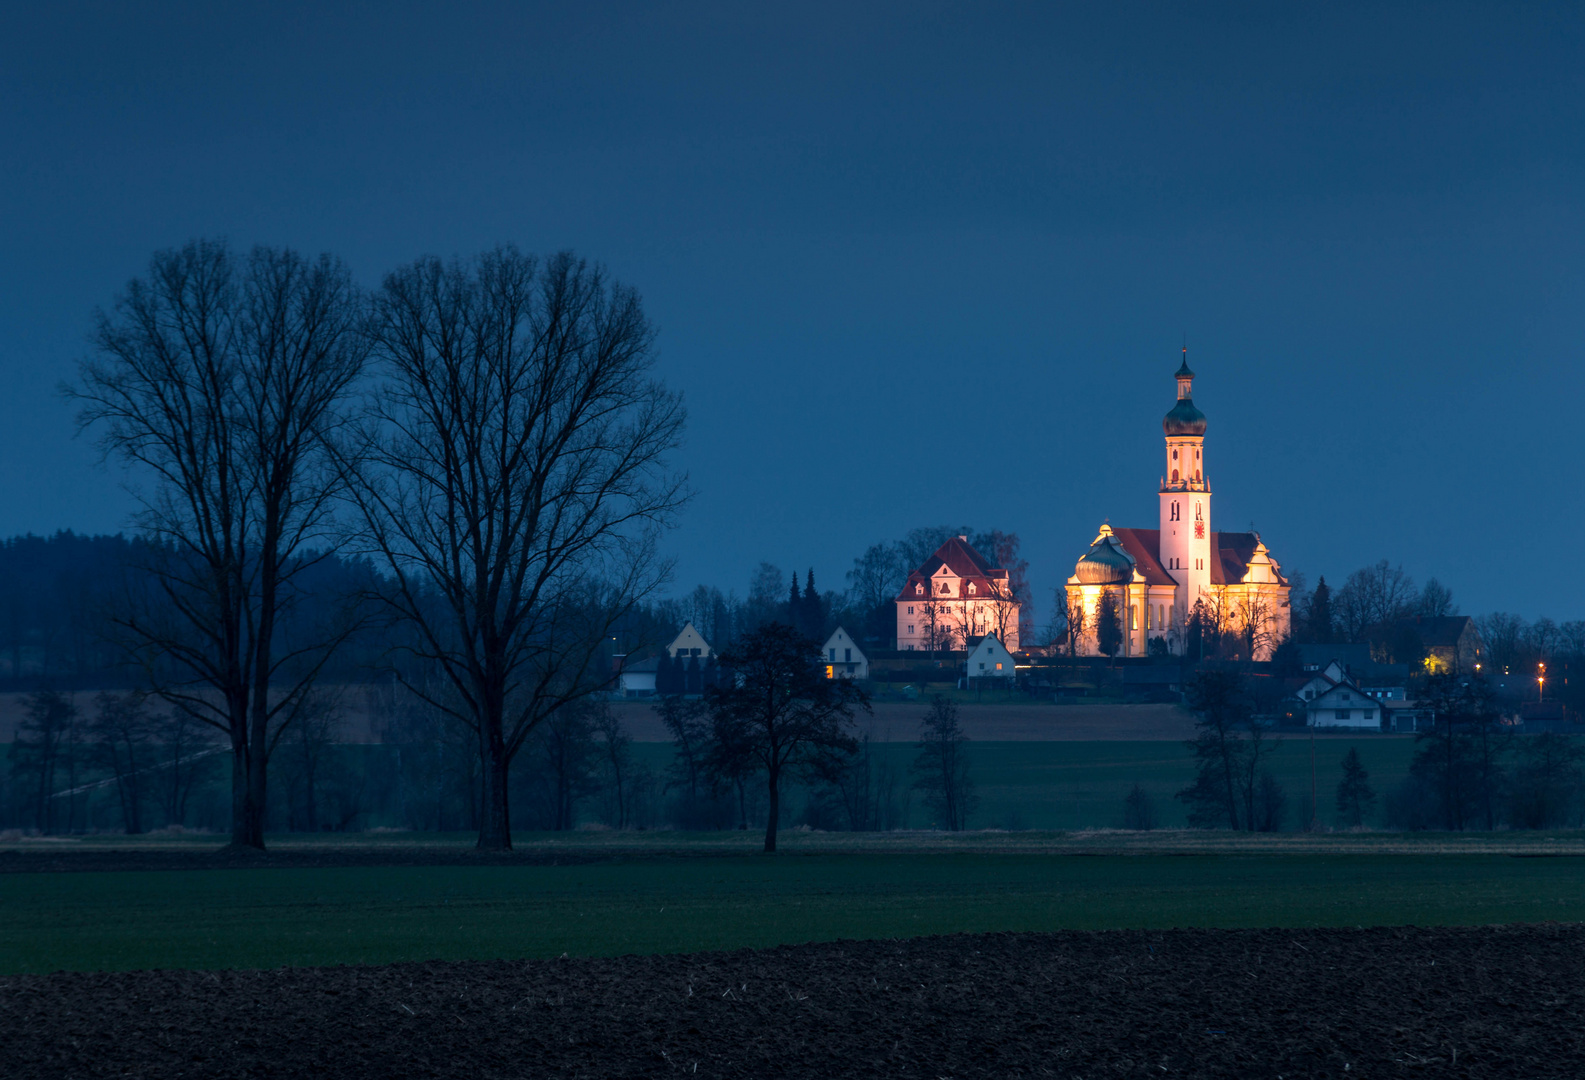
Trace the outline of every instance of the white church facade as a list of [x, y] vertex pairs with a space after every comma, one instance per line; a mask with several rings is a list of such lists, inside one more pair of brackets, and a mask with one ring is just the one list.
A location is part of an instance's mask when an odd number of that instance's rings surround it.
[[[1265, 660], [1289, 630], [1289, 584], [1257, 532], [1221, 533], [1212, 529], [1211, 498], [1205, 455], [1206, 418], [1192, 403], [1193, 372], [1188, 368], [1186, 353], [1176, 374], [1178, 402], [1163, 420], [1166, 460], [1159, 493], [1159, 527], [1154, 529], [1101, 527], [1088, 552], [1080, 558], [1065, 589], [1074, 650], [1083, 655], [1101, 655], [1105, 643], [1119, 656], [1147, 655], [1152, 639], [1160, 638], [1169, 653], [1183, 653], [1191, 627], [1232, 636], [1251, 659]], [[1114, 631], [1103, 634], [1103, 623], [1110, 615]]]

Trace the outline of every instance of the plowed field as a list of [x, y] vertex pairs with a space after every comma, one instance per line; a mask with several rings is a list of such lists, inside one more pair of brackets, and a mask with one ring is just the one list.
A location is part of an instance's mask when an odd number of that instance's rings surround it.
[[845, 942], [715, 954], [243, 971], [49, 975], [0, 977], [0, 1075], [24, 1077], [335, 1077], [339, 1080], [435, 1076], [738, 1077], [1382, 1077], [1386, 1076], [1585, 1077], [1585, 927], [1547, 925], [1466, 929], [1184, 931], [961, 935], [901, 941]]

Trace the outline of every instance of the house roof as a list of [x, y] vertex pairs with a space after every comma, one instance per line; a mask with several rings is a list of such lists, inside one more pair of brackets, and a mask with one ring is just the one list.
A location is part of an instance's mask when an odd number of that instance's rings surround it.
[[943, 565], [954, 575], [967, 581], [978, 581], [987, 584], [998, 581], [1005, 582], [1008, 576], [1006, 569], [992, 568], [982, 555], [962, 538], [954, 536], [941, 545], [922, 565], [911, 573], [897, 599], [903, 600], [912, 598], [912, 586], [919, 581], [928, 582]]
[[1471, 616], [1413, 616], [1396, 620], [1398, 628], [1411, 628], [1417, 631], [1424, 647], [1455, 647], [1464, 633], [1473, 629]]

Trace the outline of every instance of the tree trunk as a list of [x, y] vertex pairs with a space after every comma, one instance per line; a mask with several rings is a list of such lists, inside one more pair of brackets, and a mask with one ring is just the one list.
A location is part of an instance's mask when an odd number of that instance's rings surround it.
[[507, 758], [499, 716], [493, 724], [487, 716], [480, 728], [481, 752], [481, 811], [477, 849], [484, 851], [511, 850], [511, 843], [507, 794]]
[[776, 849], [777, 830], [779, 814], [779, 779], [778, 772], [773, 769], [768, 773], [768, 814], [764, 848], [765, 853], [774, 853]]
[[250, 818], [248, 748], [246, 738], [233, 736], [232, 819], [232, 845], [238, 847], [255, 846], [250, 843], [249, 822]]

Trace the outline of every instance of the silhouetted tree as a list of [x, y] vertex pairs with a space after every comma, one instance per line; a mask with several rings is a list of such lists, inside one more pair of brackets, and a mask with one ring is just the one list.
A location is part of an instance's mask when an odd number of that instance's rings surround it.
[[156, 760], [156, 718], [151, 715], [140, 693], [113, 694], [106, 692], [96, 697], [96, 715], [90, 726], [94, 762], [110, 771], [114, 778], [124, 829], [129, 835], [145, 832], [142, 810], [147, 794], [149, 772]]
[[1103, 592], [1097, 604], [1096, 613], [1096, 637], [1098, 650], [1109, 658], [1115, 657], [1122, 647], [1123, 639], [1123, 631], [1119, 601], [1109, 589]]
[[148, 539], [148, 592], [127, 598], [115, 622], [158, 697], [227, 733], [233, 750], [232, 843], [262, 849], [268, 761], [271, 749], [331, 654], [355, 627], [343, 620], [297, 640], [283, 641], [289, 609], [298, 600], [296, 578], [317, 560], [308, 547], [328, 530], [330, 505], [342, 485], [326, 447], [341, 421], [344, 402], [365, 361], [364, 307], [345, 266], [328, 255], [311, 261], [290, 250], [256, 247], [246, 260], [235, 258], [223, 242], [199, 241], [154, 255], [147, 278], [133, 280], [108, 314], [100, 313], [93, 336], [94, 357], [82, 363], [71, 396], [81, 403], [80, 425], [99, 429], [101, 447], [151, 479], [138, 521]]
[[1363, 826], [1365, 817], [1377, 796], [1369, 782], [1369, 773], [1363, 764], [1356, 748], [1351, 747], [1342, 760], [1343, 775], [1336, 789], [1336, 807], [1343, 825], [1350, 828], [1359, 828]]
[[969, 760], [966, 748], [968, 739], [961, 729], [955, 704], [939, 694], [933, 700], [929, 711], [922, 720], [919, 741], [915, 744], [918, 752], [913, 765], [915, 776], [914, 787], [924, 793], [924, 803], [940, 826], [947, 831], [961, 831], [978, 801], [969, 772]]
[[855, 711], [869, 711], [868, 695], [851, 679], [825, 679], [817, 661], [819, 644], [785, 624], [769, 624], [748, 635], [722, 654], [722, 666], [731, 669], [736, 676], [713, 689], [707, 699], [712, 717], [714, 741], [722, 761], [765, 771], [769, 804], [764, 851], [775, 852], [782, 780], [791, 772], [817, 763], [820, 757], [832, 752], [853, 753], [857, 746], [850, 732]]
[[1124, 805], [1124, 828], [1139, 831], [1146, 831], [1156, 828], [1156, 815], [1153, 801], [1149, 795], [1139, 784], [1135, 783], [1126, 797]]
[[1331, 592], [1323, 575], [1318, 578], [1317, 585], [1311, 597], [1308, 608], [1306, 621], [1309, 640], [1317, 643], [1328, 644], [1334, 642], [1336, 634], [1331, 600]]
[[654, 333], [634, 291], [608, 281], [603, 271], [565, 253], [540, 262], [507, 246], [463, 263], [424, 258], [389, 275], [375, 300], [374, 334], [385, 375], [371, 408], [368, 438], [360, 448], [355, 494], [369, 541], [389, 579], [382, 598], [407, 631], [404, 648], [443, 676], [448, 692], [438, 695], [416, 679], [408, 686], [475, 732], [481, 761], [482, 807], [480, 849], [510, 848], [507, 778], [510, 762], [533, 730], [609, 680], [603, 658], [612, 629], [667, 577], [670, 565], [657, 554], [656, 539], [685, 499], [685, 482], [666, 465], [685, 423], [680, 399], [652, 378]]
[[1574, 738], [1554, 731], [1519, 739], [1519, 763], [1514, 772], [1509, 818], [1516, 827], [1531, 829], [1555, 828], [1568, 825], [1576, 818], [1582, 786], [1585, 781], [1585, 751]]

